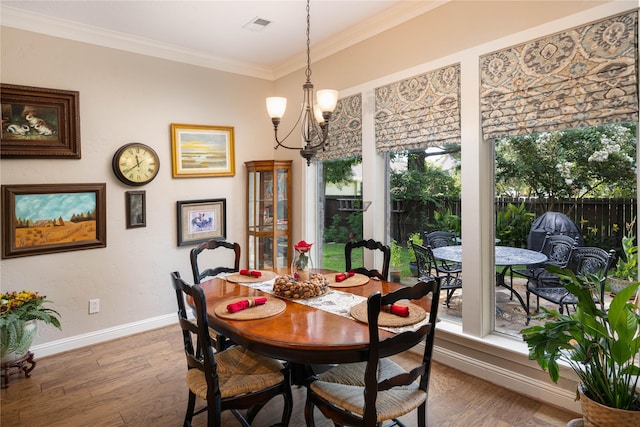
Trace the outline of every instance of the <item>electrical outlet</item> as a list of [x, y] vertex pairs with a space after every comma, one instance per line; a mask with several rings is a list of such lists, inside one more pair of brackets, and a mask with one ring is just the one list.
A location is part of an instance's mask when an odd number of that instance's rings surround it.
[[100, 306], [100, 300], [98, 299], [93, 299], [89, 300], [89, 314], [94, 314], [99, 312]]

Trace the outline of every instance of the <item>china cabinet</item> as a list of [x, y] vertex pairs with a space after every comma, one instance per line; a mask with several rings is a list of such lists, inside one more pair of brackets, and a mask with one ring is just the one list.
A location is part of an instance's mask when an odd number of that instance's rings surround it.
[[249, 269], [275, 269], [289, 267], [291, 258], [291, 230], [289, 222], [289, 218], [291, 207], [291, 161], [266, 160], [245, 162], [247, 173], [248, 238], [247, 245]]

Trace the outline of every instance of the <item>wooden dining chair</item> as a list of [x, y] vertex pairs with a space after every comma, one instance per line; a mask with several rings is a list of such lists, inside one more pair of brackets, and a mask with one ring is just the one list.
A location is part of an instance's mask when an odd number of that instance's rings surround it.
[[418, 271], [418, 281], [428, 277], [433, 276], [439, 277], [441, 281], [440, 290], [446, 290], [446, 297], [444, 302], [447, 307], [450, 307], [450, 301], [457, 288], [462, 289], [462, 278], [460, 277], [462, 270], [461, 265], [457, 263], [451, 263], [449, 264], [437, 261], [430, 246], [425, 246], [417, 244], [412, 241], [411, 243], [416, 259], [416, 264]]
[[[308, 426], [314, 427], [314, 408], [316, 407], [337, 425], [362, 426], [375, 426], [387, 420], [394, 420], [417, 409], [418, 426], [427, 426], [427, 404], [431, 364], [439, 301], [440, 279], [435, 277], [429, 277], [413, 286], [400, 289], [382, 296], [379, 291], [371, 295], [367, 301], [367, 314], [370, 345], [368, 349], [363, 355], [364, 361], [359, 363], [341, 364], [328, 371], [318, 375], [316, 380], [308, 384], [305, 408], [305, 419]], [[401, 300], [418, 300], [431, 297], [428, 322], [416, 329], [394, 335], [390, 338], [379, 340], [378, 317], [383, 307]], [[410, 369], [404, 369], [388, 357], [405, 351], [420, 343], [424, 343], [424, 353], [420, 363]]]
[[[194, 284], [200, 284], [202, 280], [208, 277], [213, 277], [221, 273], [239, 272], [239, 268], [241, 251], [240, 245], [237, 243], [211, 239], [202, 243], [190, 251], [190, 258], [193, 275]], [[215, 250], [219, 248], [225, 248], [234, 251], [234, 262], [232, 267], [228, 266], [223, 266], [211, 267], [204, 269], [199, 268], [198, 261], [199, 257], [204, 256], [203, 252]]]
[[[389, 270], [391, 254], [390, 247], [378, 241], [369, 238], [368, 240], [352, 241], [346, 243], [345, 248], [345, 271], [351, 271], [371, 277], [375, 277], [382, 280], [388, 280], [389, 276]], [[363, 266], [354, 268], [352, 265], [352, 254], [354, 250], [360, 248], [365, 248], [369, 250], [375, 251], [377, 250], [382, 252], [383, 256], [382, 272], [376, 269], [369, 269]]]
[[[241, 249], [238, 243], [223, 241], [212, 239], [202, 243], [190, 251], [190, 258], [194, 283], [199, 284], [206, 278], [214, 277], [221, 273], [230, 273], [239, 271]], [[206, 268], [202, 270], [199, 267], [198, 260], [213, 251], [220, 248], [220, 250], [232, 250], [234, 254], [233, 262], [233, 266], [221, 266]], [[212, 329], [212, 338], [214, 341], [214, 347], [218, 350], [223, 350], [234, 344], [223, 335]], [[214, 258], [207, 255], [206, 260], [210, 261]]]
[[[291, 417], [293, 405], [289, 370], [279, 361], [256, 354], [241, 346], [235, 346], [223, 351], [214, 353], [209, 332], [205, 293], [199, 285], [190, 285], [180, 278], [179, 272], [172, 272], [172, 283], [177, 297], [179, 323], [182, 330], [184, 349], [187, 361], [187, 369], [186, 380], [189, 390], [188, 404], [183, 427], [190, 427], [194, 415], [208, 411], [208, 427], [221, 426], [221, 412], [230, 409], [243, 426], [249, 426], [262, 407], [274, 397], [282, 394], [284, 402], [282, 418], [282, 425], [287, 426]], [[188, 319], [185, 300], [192, 300], [196, 316], [195, 321]], [[195, 411], [196, 397], [207, 401], [207, 406]], [[248, 409], [246, 417], [239, 412], [242, 409]]]

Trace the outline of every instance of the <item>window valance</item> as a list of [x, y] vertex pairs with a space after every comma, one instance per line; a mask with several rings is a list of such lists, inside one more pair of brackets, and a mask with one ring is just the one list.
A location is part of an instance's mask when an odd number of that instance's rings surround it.
[[362, 94], [357, 94], [352, 96], [339, 99], [335, 110], [330, 120], [329, 129], [328, 144], [325, 150], [319, 152], [314, 159], [321, 160], [333, 160], [343, 158], [362, 157]]
[[378, 152], [387, 152], [417, 149], [460, 143], [460, 63], [406, 79], [375, 89], [375, 129], [376, 147]]
[[636, 42], [638, 35], [638, 11], [633, 11], [559, 33], [480, 57], [481, 81], [481, 109], [483, 133], [485, 140], [556, 130], [638, 120], [638, 49]]

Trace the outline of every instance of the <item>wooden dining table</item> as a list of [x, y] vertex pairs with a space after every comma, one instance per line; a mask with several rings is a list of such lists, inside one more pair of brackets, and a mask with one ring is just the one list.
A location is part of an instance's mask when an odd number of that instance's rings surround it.
[[[262, 355], [300, 364], [332, 364], [356, 362], [364, 360], [369, 343], [368, 325], [354, 319], [332, 313], [300, 303], [295, 300], [282, 298], [287, 305], [281, 313], [265, 318], [250, 320], [233, 320], [215, 315], [216, 306], [229, 300], [230, 297], [245, 297], [252, 298], [264, 296], [273, 296], [244, 284], [230, 282], [222, 278], [213, 278], [200, 284], [206, 296], [209, 325], [214, 329], [234, 342]], [[380, 280], [370, 279], [367, 284], [351, 287], [343, 287], [334, 290], [366, 297], [377, 291], [385, 294], [400, 288], [401, 284]], [[428, 311], [430, 301], [424, 299], [413, 302]], [[392, 336], [394, 333], [380, 328], [380, 339]], [[316, 270], [316, 272], [326, 274], [336, 274], [329, 270]]]

